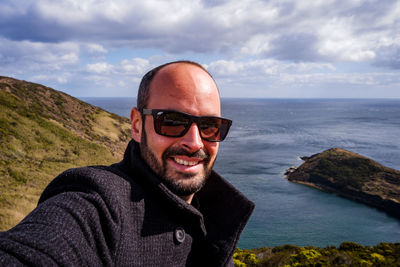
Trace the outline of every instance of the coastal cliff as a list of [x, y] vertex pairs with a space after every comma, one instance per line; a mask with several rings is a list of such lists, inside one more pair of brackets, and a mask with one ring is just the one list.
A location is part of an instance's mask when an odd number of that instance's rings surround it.
[[130, 125], [129, 120], [86, 103], [66, 94], [42, 85], [0, 76], [0, 198], [0, 230], [6, 230], [13, 226], [23, 218], [36, 206], [39, 195], [50, 181], [61, 172], [69, 168], [82, 166], [103, 164], [107, 165], [120, 161], [130, 137]]
[[400, 218], [400, 171], [395, 170], [384, 166], [370, 159], [350, 151], [340, 148], [333, 148], [308, 157], [301, 157], [305, 161], [301, 166], [289, 168], [286, 173], [286, 176], [289, 181], [314, 187], [325, 191], [332, 192], [344, 197], [361, 202], [384, 211], [395, 217]]

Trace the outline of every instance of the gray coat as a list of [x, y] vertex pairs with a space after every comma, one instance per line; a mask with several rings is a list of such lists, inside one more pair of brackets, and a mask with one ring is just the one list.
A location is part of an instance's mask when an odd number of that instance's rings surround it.
[[35, 210], [20, 223], [9, 231], [0, 233], [0, 266], [24, 265], [45, 266], [213, 266], [232, 265], [232, 257], [240, 235], [254, 207], [253, 203], [217, 174], [213, 172], [203, 189], [195, 195], [191, 206], [168, 190], [140, 157], [138, 144], [131, 140], [125, 153], [123, 161], [108, 167], [102, 166], [87, 167], [68, 170], [54, 179], [44, 191]]

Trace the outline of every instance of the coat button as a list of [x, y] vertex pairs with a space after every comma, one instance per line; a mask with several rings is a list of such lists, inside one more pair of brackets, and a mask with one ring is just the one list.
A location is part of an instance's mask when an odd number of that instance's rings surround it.
[[184, 242], [185, 238], [185, 232], [183, 228], [179, 227], [177, 228], [176, 229], [174, 235], [175, 239], [179, 244], [183, 242]]

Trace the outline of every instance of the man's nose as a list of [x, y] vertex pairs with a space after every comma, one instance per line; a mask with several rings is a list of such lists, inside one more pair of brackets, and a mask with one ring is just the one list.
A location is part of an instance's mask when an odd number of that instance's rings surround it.
[[195, 152], [202, 148], [204, 146], [202, 138], [201, 138], [198, 126], [196, 123], [192, 123], [187, 133], [182, 137], [181, 142], [182, 146], [183, 146], [190, 152]]

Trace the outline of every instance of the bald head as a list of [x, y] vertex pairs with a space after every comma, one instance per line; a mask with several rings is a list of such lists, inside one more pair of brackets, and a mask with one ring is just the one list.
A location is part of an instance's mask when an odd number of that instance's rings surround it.
[[[160, 70], [154, 78], [150, 85], [149, 96], [147, 104], [148, 107], [153, 107], [162, 105], [164, 108], [187, 112], [197, 116], [198, 107], [207, 107], [209, 114], [201, 114], [206, 115], [220, 116], [220, 102], [218, 90], [215, 83], [208, 73], [196, 66], [189, 64], [184, 64], [180, 63], [166, 66]], [[158, 105], [153, 105], [156, 101]]]
[[169, 67], [173, 67], [174, 64], [176, 66], [175, 67], [183, 65], [191, 65], [192, 67], [196, 67], [200, 69], [208, 75], [213, 81], [216, 87], [217, 87], [214, 80], [212, 76], [204, 67], [197, 63], [192, 61], [173, 61], [175, 62], [170, 62], [159, 66], [151, 70], [144, 75], [141, 81], [138, 92], [137, 101], [137, 110], [141, 110], [147, 106], [150, 95], [150, 85], [158, 73], [165, 68], [169, 69]]

